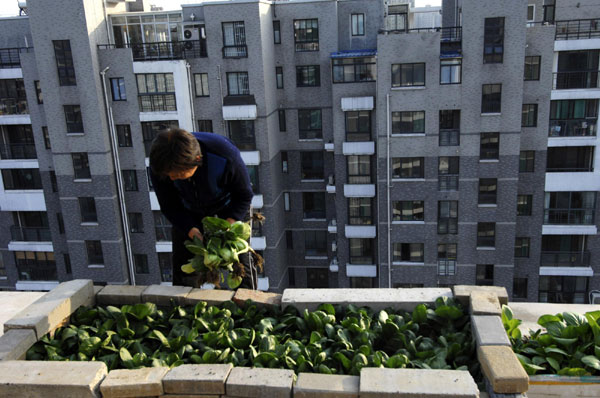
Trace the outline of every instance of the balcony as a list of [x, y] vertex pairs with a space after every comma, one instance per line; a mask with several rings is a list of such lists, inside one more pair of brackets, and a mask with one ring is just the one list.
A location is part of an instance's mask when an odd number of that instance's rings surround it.
[[598, 88], [598, 70], [590, 70], [586, 71], [575, 71], [553, 72], [553, 84], [552, 88], [555, 90], [568, 89], [581, 89]]
[[20, 144], [14, 143], [16, 144], [0, 144], [0, 157], [2, 160], [27, 159], [36, 159], [37, 155], [35, 147], [35, 144], [25, 144], [27, 143]]
[[574, 251], [570, 252], [562, 251], [541, 251], [541, 257], [540, 266], [547, 267], [590, 267], [590, 251], [585, 250], [583, 251]]
[[553, 208], [553, 209], [544, 209], [544, 224], [550, 225], [554, 224], [561, 225], [594, 225], [595, 215], [595, 209], [565, 209]]
[[0, 69], [21, 68], [20, 59], [20, 52], [26, 48], [2, 48], [0, 51]]
[[583, 19], [575, 20], [555, 21], [556, 29], [555, 40], [576, 40], [583, 39], [600, 38], [600, 18], [593, 19]]
[[245, 45], [229, 45], [223, 46], [222, 51], [223, 58], [245, 58], [248, 56], [247, 45], [243, 44]]
[[183, 59], [207, 57], [207, 48], [205, 40], [189, 40], [187, 41], [157, 42], [147, 43], [128, 43], [121, 45], [110, 44], [106, 45], [98, 45], [98, 49], [125, 48], [131, 48], [134, 61], [178, 60]]
[[52, 241], [50, 230], [48, 227], [29, 227], [14, 225], [10, 227], [11, 234], [11, 238], [13, 241], [36, 242], [45, 242]]
[[0, 116], [7, 115], [24, 115], [29, 114], [28, 105], [26, 99], [12, 98], [0, 98]]
[[590, 118], [588, 119], [572, 119], [560, 120], [558, 119], [550, 120], [549, 129], [549, 137], [585, 137], [596, 136], [597, 128], [597, 118]]

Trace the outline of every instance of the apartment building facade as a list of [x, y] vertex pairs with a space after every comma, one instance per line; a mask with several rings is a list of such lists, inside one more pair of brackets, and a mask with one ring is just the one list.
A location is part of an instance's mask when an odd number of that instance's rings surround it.
[[101, 283], [146, 284], [170, 281], [170, 225], [161, 214], [147, 177], [149, 145], [157, 132], [170, 126], [225, 135], [237, 145], [248, 167], [255, 193], [252, 209], [266, 215], [264, 225], [254, 225], [251, 244], [266, 258], [259, 288], [278, 291], [288, 287], [394, 287], [487, 284], [504, 285], [515, 300], [586, 302], [591, 291], [600, 287], [594, 258], [600, 255], [596, 218], [598, 178], [595, 162], [600, 36], [600, 7], [591, 0], [577, 2], [444, 0], [441, 8], [416, 9], [411, 1], [323, 0], [206, 2], [172, 11], [144, 12], [143, 2], [64, 0], [51, 3], [29, 0], [28, 16], [0, 19], [0, 128], [2, 133], [0, 215], [4, 228], [0, 233], [0, 289], [48, 289], [61, 280], [86, 277]]

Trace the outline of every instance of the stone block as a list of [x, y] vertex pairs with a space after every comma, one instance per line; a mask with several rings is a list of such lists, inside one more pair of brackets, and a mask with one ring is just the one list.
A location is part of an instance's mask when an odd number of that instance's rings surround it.
[[252, 368], [242, 367], [233, 367], [226, 382], [226, 397], [243, 397], [260, 398], [264, 397], [275, 398], [290, 398], [292, 393], [292, 387], [294, 379], [294, 371], [285, 369]]
[[506, 288], [501, 286], [485, 286], [463, 285], [456, 285], [453, 287], [454, 297], [466, 307], [469, 305], [469, 298], [472, 292], [477, 291], [486, 293], [495, 294], [498, 298], [501, 305], [508, 305], [508, 294]]
[[478, 357], [482, 372], [491, 383], [493, 391], [497, 393], [507, 394], [522, 393], [528, 390], [529, 377], [513, 352], [511, 347], [503, 346], [480, 346], [478, 349]]
[[455, 398], [477, 398], [479, 394], [478, 387], [468, 371], [423, 369], [400, 369], [378, 368], [362, 368], [360, 375], [360, 398], [400, 397], [436, 398], [450, 397]]
[[277, 293], [263, 292], [263, 291], [240, 288], [235, 293], [232, 300], [240, 306], [244, 306], [247, 300], [252, 300], [258, 306], [267, 306], [272, 305], [279, 306], [281, 305], [282, 295]]
[[46, 361], [0, 361], [0, 397], [32, 397], [55, 398], [100, 398], [99, 386], [107, 373], [107, 366], [102, 362], [82, 362], [74, 361], [70, 362]]
[[142, 294], [147, 287], [143, 285], [138, 285], [134, 286], [128, 285], [106, 285], [100, 292], [96, 294], [96, 300], [99, 305], [111, 305], [116, 306], [137, 304], [142, 302]]
[[300, 373], [293, 389], [293, 394], [294, 398], [359, 398], [359, 384], [360, 376], [338, 375], [334, 375], [310, 373]]
[[[488, 392], [485, 393], [487, 397], [492, 398], [528, 398], [529, 394], [529, 389], [527, 393], [514, 393], [506, 394], [498, 393], [494, 392], [492, 387], [489, 381], [486, 377], [484, 377], [485, 387]], [[564, 398], [571, 398], [574, 396], [568, 396]]]
[[471, 315], [488, 315], [501, 316], [501, 309], [498, 298], [495, 294], [488, 293], [484, 292], [475, 291], [471, 293], [470, 300], [470, 311]]
[[600, 376], [587, 376], [583, 377], [551, 375], [534, 375], [530, 376], [529, 389], [527, 392], [527, 397], [534, 398], [595, 398], [600, 397]]
[[220, 396], [221, 395], [216, 395], [196, 394], [166, 394], [168, 395], [164, 395], [161, 397], [174, 398], [216, 398], [225, 397], [224, 395]]
[[491, 345], [498, 345], [511, 346], [510, 341], [505, 330], [500, 317], [499, 316], [483, 315], [472, 315], [471, 320], [472, 332], [475, 337], [478, 346]]
[[164, 367], [152, 367], [150, 368], [112, 370], [105, 379], [100, 386], [103, 398], [149, 397], [150, 396], [159, 396], [163, 394], [163, 388], [162, 379], [170, 368]]
[[210, 306], [223, 304], [221, 303], [232, 300], [235, 292], [230, 290], [210, 289], [200, 289], [194, 288], [187, 296], [185, 299], [185, 305], [194, 305], [199, 302], [204, 301]]
[[93, 305], [95, 301], [93, 284], [91, 280], [72, 280], [60, 284], [55, 288], [40, 298], [18, 313], [4, 324], [4, 331], [11, 329], [34, 329], [36, 334], [36, 339], [40, 338], [58, 326], [76, 310], [79, 306], [88, 306]]
[[171, 369], [163, 379], [163, 385], [165, 393], [170, 394], [195, 394], [216, 395], [225, 394], [225, 382], [233, 366], [232, 364], [199, 364], [197, 365], [182, 365]]
[[412, 311], [420, 303], [433, 304], [437, 298], [441, 296], [452, 297], [452, 291], [448, 288], [419, 288], [397, 289], [341, 289], [285, 289], [282, 298], [282, 308], [291, 305], [296, 307], [300, 311], [307, 309], [314, 312], [320, 304], [325, 303], [346, 305], [351, 304], [358, 306], [367, 306], [376, 311], [388, 308], [400, 309], [408, 311]]
[[36, 336], [34, 331], [30, 329], [11, 329], [1, 336], [0, 337], [0, 361], [15, 360], [20, 360], [25, 359], [27, 350], [37, 341]]
[[192, 289], [192, 287], [182, 286], [173, 286], [151, 285], [142, 292], [142, 302], [151, 302], [160, 306], [169, 307], [171, 306], [171, 300], [174, 300], [175, 304], [180, 305], [185, 305], [185, 299]]

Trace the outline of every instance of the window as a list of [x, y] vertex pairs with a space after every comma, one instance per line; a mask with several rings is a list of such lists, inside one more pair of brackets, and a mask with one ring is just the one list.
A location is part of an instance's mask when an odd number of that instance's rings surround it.
[[388, 5], [388, 14], [386, 18], [386, 29], [393, 31], [406, 31], [408, 26], [407, 22], [408, 8], [408, 4], [403, 4], [401, 5]]
[[537, 114], [538, 104], [522, 104], [522, 127], [537, 127]]
[[15, 251], [14, 254], [19, 280], [36, 281], [57, 281], [57, 273], [54, 252]]
[[254, 120], [228, 120], [230, 138], [240, 151], [252, 151], [256, 149], [256, 144], [254, 128]]
[[482, 87], [482, 104], [481, 113], [501, 113], [501, 92], [502, 84], [483, 84]]
[[480, 178], [479, 183], [478, 204], [487, 205], [495, 205], [497, 202], [497, 178]]
[[124, 187], [125, 191], [138, 191], [138, 186], [136, 170], [122, 170], [122, 176], [124, 184]]
[[7, 279], [6, 267], [5, 266], [2, 256], [0, 256], [0, 279]]
[[369, 141], [371, 138], [371, 111], [346, 111], [345, 116], [346, 142], [360, 142]]
[[493, 286], [494, 278], [494, 264], [476, 264], [476, 285], [483, 286]]
[[162, 212], [158, 211], [153, 211], [154, 223], [155, 227], [156, 239], [158, 241], [172, 241], [171, 228], [172, 226], [170, 222]]
[[323, 152], [317, 151], [311, 152], [301, 152], [301, 180], [324, 180], [324, 167]]
[[544, 0], [543, 11], [543, 22], [545, 22], [554, 23], [555, 17], [555, 0]]
[[325, 192], [302, 192], [303, 202], [303, 219], [326, 219], [325, 204]]
[[425, 111], [406, 111], [404, 112], [392, 112], [392, 134], [425, 134]]
[[57, 180], [56, 173], [53, 169], [49, 171], [50, 175], [51, 185], [52, 192], [56, 193], [57, 192], [58, 192]]
[[196, 97], [208, 97], [209, 95], [209, 91], [208, 74], [206, 73], [197, 73], [199, 74], [194, 74], [195, 88], [195, 93]]
[[91, 175], [90, 170], [88, 157], [87, 153], [72, 153], [72, 158], [74, 173], [74, 179], [91, 179]]
[[443, 276], [455, 275], [456, 271], [457, 251], [457, 244], [438, 244], [438, 275]]
[[128, 124], [123, 124], [119, 125], [116, 125], [116, 129], [119, 147], [132, 147], [132, 139], [130, 125]]
[[287, 130], [286, 127], [286, 116], [285, 111], [284, 109], [280, 109], [278, 112], [279, 129], [281, 132], [285, 132]]
[[83, 133], [84, 131], [80, 106], [78, 105], [64, 105], [65, 118], [66, 122], [67, 133]]
[[483, 63], [502, 63], [503, 61], [504, 24], [504, 17], [499, 17], [495, 18], [485, 18], [484, 37], [484, 48]]
[[247, 51], [245, 29], [244, 21], [238, 21], [236, 22], [226, 22], [222, 23], [223, 41], [223, 58], [236, 58], [247, 57]]
[[46, 149], [51, 149], [51, 145], [48, 128], [47, 126], [42, 126], [42, 131], [44, 140], [44, 144]]
[[0, 108], [0, 115], [23, 114], [29, 114], [26, 92], [23, 79], [0, 79], [0, 97], [2, 100], [2, 105]]
[[250, 95], [249, 87], [248, 74], [247, 72], [231, 72], [227, 73], [228, 95], [232, 96], [243, 95]]
[[327, 256], [327, 231], [305, 231], [305, 256]]
[[373, 223], [372, 202], [372, 198], [348, 198], [348, 213], [349, 225], [372, 225]]
[[392, 64], [392, 87], [400, 87], [425, 86], [425, 63], [408, 63], [406, 64]]
[[535, 152], [536, 151], [520, 151], [519, 166], [519, 172], [523, 173], [526, 172], [534, 172]]
[[56, 213], [57, 221], [59, 232], [60, 234], [64, 234], [65, 232], [64, 219], [62, 213], [58, 212], [60, 213]]
[[150, 169], [147, 165], [146, 169], [146, 173], [148, 188], [150, 192], [154, 192], [154, 190], [150, 176]]
[[65, 273], [68, 274], [72, 274], [72, 267], [70, 257], [71, 256], [67, 253], [63, 253], [63, 257], [65, 266]]
[[[329, 286], [328, 276], [329, 270], [326, 268], [306, 268], [307, 278], [307, 288], [328, 288]], [[293, 274], [293, 268], [289, 271]], [[292, 278], [294, 283], [296, 278]]]
[[280, 22], [278, 19], [277, 21], [273, 21], [273, 30], [274, 40], [274, 44], [281, 44], [281, 35]]
[[[254, 165], [253, 166], [249, 165], [247, 166], [246, 166], [248, 173], [253, 193], [256, 195], [260, 194], [259, 183], [259, 171], [258, 166]], [[258, 223], [254, 223], [259, 225], [261, 225]]]
[[553, 224], [590, 225], [594, 224], [596, 203], [596, 192], [592, 191], [585, 191], [583, 192], [546, 192], [545, 195], [544, 207], [545, 211], [544, 218], [544, 224]]
[[164, 252], [162, 253], [157, 253], [158, 257], [158, 261], [161, 274], [161, 282], [173, 282], [172, 269], [172, 254]]
[[365, 27], [364, 14], [351, 14], [351, 32], [352, 36], [364, 36], [365, 34]]
[[440, 84], [460, 84], [462, 77], [462, 58], [453, 58], [451, 59], [444, 59], [440, 60]]
[[126, 95], [126, 91], [124, 78], [111, 78], [110, 81], [113, 101], [124, 101], [127, 99]]
[[276, 67], [276, 85], [277, 89], [283, 89], [284, 87], [283, 72], [283, 68], [281, 67]]
[[424, 243], [394, 243], [393, 250], [393, 262], [413, 262], [424, 263]]
[[5, 190], [39, 190], [43, 189], [39, 169], [32, 168], [34, 169], [4, 169], [1, 171]]
[[589, 278], [585, 277], [565, 276], [540, 276], [539, 281], [539, 302], [566, 303], [576, 303], [581, 304], [585, 303], [587, 299]]
[[458, 201], [438, 201], [438, 234], [457, 234], [458, 228]]
[[39, 104], [43, 104], [43, 98], [40, 83], [39, 79], [34, 81], [34, 86], [36, 94], [37, 103]]
[[530, 245], [530, 238], [528, 237], [516, 237], [515, 242], [514, 257], [525, 257], [525, 258], [529, 257]]
[[520, 216], [531, 216], [532, 212], [532, 195], [518, 195], [517, 198], [517, 215]]
[[296, 77], [297, 87], [315, 87], [320, 86], [320, 65], [308, 65], [306, 66], [296, 66]]
[[550, 118], [550, 130], [549, 135], [553, 137], [560, 136], [596, 136], [598, 113], [598, 99], [579, 99], [577, 100], [555, 100], [551, 101]]
[[459, 184], [459, 163], [460, 159], [458, 156], [454, 156], [450, 157], [445, 156], [438, 158], [438, 191], [454, 191], [458, 190]]
[[526, 13], [527, 18], [527, 22], [533, 22], [535, 18], [535, 5], [531, 4], [528, 4], [527, 9], [527, 15]]
[[524, 76], [524, 80], [528, 81], [531, 80], [540, 80], [540, 68], [541, 56], [526, 56], [525, 59]]
[[95, 203], [95, 199], [92, 197], [80, 197], [78, 198], [80, 209], [81, 223], [97, 223], [98, 219], [97, 220], [97, 215]]
[[72, 54], [69, 40], [54, 40], [53, 43], [57, 67], [60, 86], [69, 86], [76, 85], [76, 80]]
[[208, 119], [199, 119], [198, 122], [198, 131], [201, 132], [214, 132], [213, 127], [212, 120]]
[[96, 265], [104, 264], [102, 248], [101, 241], [97, 240], [88, 240], [85, 241], [88, 260], [88, 264], [98, 264]]
[[424, 221], [424, 201], [395, 201], [392, 203], [393, 221]]
[[363, 289], [366, 288], [374, 288], [374, 286], [375, 278], [369, 277], [350, 277], [350, 287], [354, 289], [355, 288]]
[[460, 143], [460, 110], [440, 110], [439, 115], [439, 146], [458, 146]]
[[499, 160], [499, 133], [481, 133], [480, 138], [480, 160]]
[[515, 278], [517, 277], [513, 278], [513, 299], [527, 299], [527, 278]]
[[547, 153], [547, 159], [546, 172], [592, 172], [594, 169], [594, 146], [568, 146], [564, 147], [549, 147]]
[[289, 230], [287, 230], [285, 231], [286, 235], [286, 249], [289, 250], [293, 250], [293, 231]]
[[374, 239], [367, 239], [351, 238], [348, 239], [350, 258], [350, 264], [374, 264]]
[[371, 173], [370, 155], [346, 155], [347, 161], [347, 168], [348, 184], [369, 184], [372, 182]]
[[138, 99], [140, 112], [150, 112], [173, 111], [177, 111], [173, 73], [157, 73], [153, 74], [136, 74], [136, 79], [138, 91]]
[[392, 158], [392, 174], [393, 178], [424, 178], [424, 157], [410, 157], [408, 158]]
[[291, 208], [290, 203], [290, 193], [288, 192], [284, 192], [284, 210], [289, 212]]
[[333, 83], [342, 83], [365, 82], [376, 81], [376, 61], [375, 57], [361, 57], [359, 58], [336, 58], [332, 59], [333, 77]]
[[282, 151], [281, 154], [282, 169], [282, 173], [288, 173], [288, 152], [286, 151]]
[[143, 218], [141, 213], [134, 212], [132, 213], [128, 213], [128, 217], [130, 232], [133, 233], [143, 233], [144, 231], [143, 222]]
[[299, 139], [322, 139], [322, 114], [321, 109], [298, 109]]
[[134, 258], [135, 270], [136, 274], [149, 274], [149, 269], [147, 255], [145, 254], [134, 254]]
[[319, 51], [319, 40], [318, 19], [304, 19], [302, 20], [294, 20], [294, 28], [295, 50], [296, 52], [305, 51]]
[[485, 222], [481, 222], [477, 224], [477, 247], [495, 247], [495, 223]]

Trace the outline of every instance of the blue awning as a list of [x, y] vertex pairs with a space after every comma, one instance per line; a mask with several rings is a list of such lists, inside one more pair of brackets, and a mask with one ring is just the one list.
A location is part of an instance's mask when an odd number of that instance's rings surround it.
[[441, 59], [452, 58], [462, 58], [462, 53], [458, 51], [445, 51], [440, 53], [440, 57]]
[[330, 57], [333, 58], [346, 58], [369, 57], [374, 56], [378, 53], [376, 49], [366, 49], [364, 50], [348, 50], [336, 52], [331, 53]]

